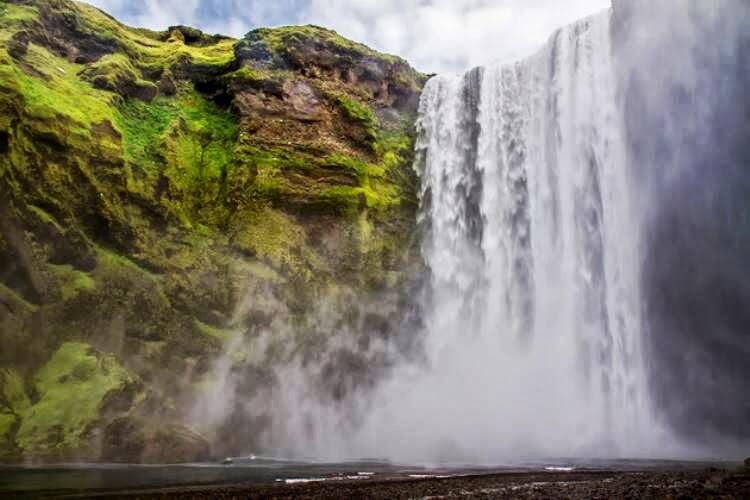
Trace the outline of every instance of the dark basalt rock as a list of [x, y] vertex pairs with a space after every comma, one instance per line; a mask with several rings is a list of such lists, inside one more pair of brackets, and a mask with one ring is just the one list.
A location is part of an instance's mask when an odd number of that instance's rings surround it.
[[162, 38], [164, 41], [172, 37], [176, 37], [184, 41], [187, 45], [202, 46], [206, 46], [214, 44], [224, 40], [228, 40], [231, 38], [221, 35], [208, 35], [199, 29], [182, 25], [178, 25], [169, 27]]
[[171, 71], [165, 71], [161, 76], [157, 84], [159, 91], [162, 95], [170, 96], [174, 95], [177, 91], [177, 83], [172, 75]]
[[276, 59], [273, 52], [264, 38], [255, 32], [250, 32], [245, 38], [236, 44], [235, 49], [235, 56], [240, 64], [263, 68], [279, 67], [284, 66], [282, 62]]
[[15, 59], [20, 59], [25, 56], [28, 50], [28, 45], [32, 37], [28, 31], [19, 31], [12, 36], [7, 48], [9, 55]]

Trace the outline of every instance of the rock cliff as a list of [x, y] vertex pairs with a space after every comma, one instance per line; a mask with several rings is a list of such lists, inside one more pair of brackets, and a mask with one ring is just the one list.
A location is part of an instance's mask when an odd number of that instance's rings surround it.
[[[67, 0], [14, 0], [0, 3], [0, 429], [0, 460], [184, 461], [246, 451], [274, 415], [233, 405], [215, 419], [196, 418], [195, 402], [216, 393], [216, 360], [225, 359], [246, 397], [280, 383], [273, 367], [293, 361], [317, 366], [313, 376], [320, 398], [340, 399], [350, 390], [371, 384], [389, 362], [373, 340], [388, 341], [396, 324], [419, 320], [406, 301], [422, 266], [416, 244], [416, 180], [412, 168], [413, 130], [420, 90], [427, 79], [399, 58], [381, 54], [318, 26], [300, 26], [253, 30], [240, 41], [178, 25], [160, 33], [127, 27], [95, 8]], [[347, 339], [331, 346], [331, 337]]]

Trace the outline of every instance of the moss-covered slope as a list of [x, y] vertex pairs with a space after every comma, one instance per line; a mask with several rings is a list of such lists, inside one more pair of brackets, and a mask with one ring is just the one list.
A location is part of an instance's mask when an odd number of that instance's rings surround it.
[[[384, 362], [361, 340], [390, 334], [388, 326], [403, 315], [404, 296], [420, 263], [414, 243], [416, 192], [412, 168], [413, 127], [419, 92], [426, 79], [398, 58], [379, 53], [315, 26], [257, 29], [238, 41], [179, 26], [160, 33], [126, 27], [93, 7], [67, 0], [0, 1], [0, 370], [0, 459], [195, 460], [212, 453], [237, 452], [238, 438], [222, 440], [222, 421], [193, 431], [195, 419], [186, 418], [203, 392], [211, 390], [212, 368], [230, 343], [244, 354], [231, 357], [249, 393], [274, 382], [271, 367], [294, 359], [311, 360], [326, 350], [326, 338], [344, 331], [352, 337], [357, 363], [338, 366], [334, 357], [321, 384], [335, 398], [343, 395], [336, 373], [364, 380]], [[271, 415], [255, 416], [243, 424], [252, 436]], [[324, 301], [336, 312], [323, 326], [316, 312]]]

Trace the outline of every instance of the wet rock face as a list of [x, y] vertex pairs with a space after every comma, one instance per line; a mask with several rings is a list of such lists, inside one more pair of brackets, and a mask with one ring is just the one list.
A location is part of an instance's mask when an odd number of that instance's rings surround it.
[[240, 65], [256, 68], [298, 71], [308, 77], [316, 78], [320, 77], [337, 80], [343, 83], [365, 87], [378, 104], [413, 113], [417, 110], [419, 90], [425, 81], [424, 77], [413, 72], [406, 62], [396, 57], [379, 54], [362, 45], [345, 40], [333, 31], [314, 26], [300, 26], [274, 30], [260, 29], [251, 32], [235, 46], [235, 53]]

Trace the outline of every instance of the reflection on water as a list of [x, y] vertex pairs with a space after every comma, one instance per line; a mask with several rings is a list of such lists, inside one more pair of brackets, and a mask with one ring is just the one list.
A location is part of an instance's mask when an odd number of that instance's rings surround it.
[[262, 459], [239, 458], [227, 465], [217, 464], [148, 465], [98, 464], [74, 464], [26, 467], [22, 466], [15, 467], [0, 466], [0, 494], [48, 491], [53, 492], [66, 492], [100, 490], [115, 490], [195, 485], [226, 484], [257, 484], [316, 477], [323, 478], [341, 475], [346, 476], [360, 475], [369, 478], [376, 474], [397, 474], [401, 468], [375, 461], [362, 461], [343, 464], [333, 464]]

